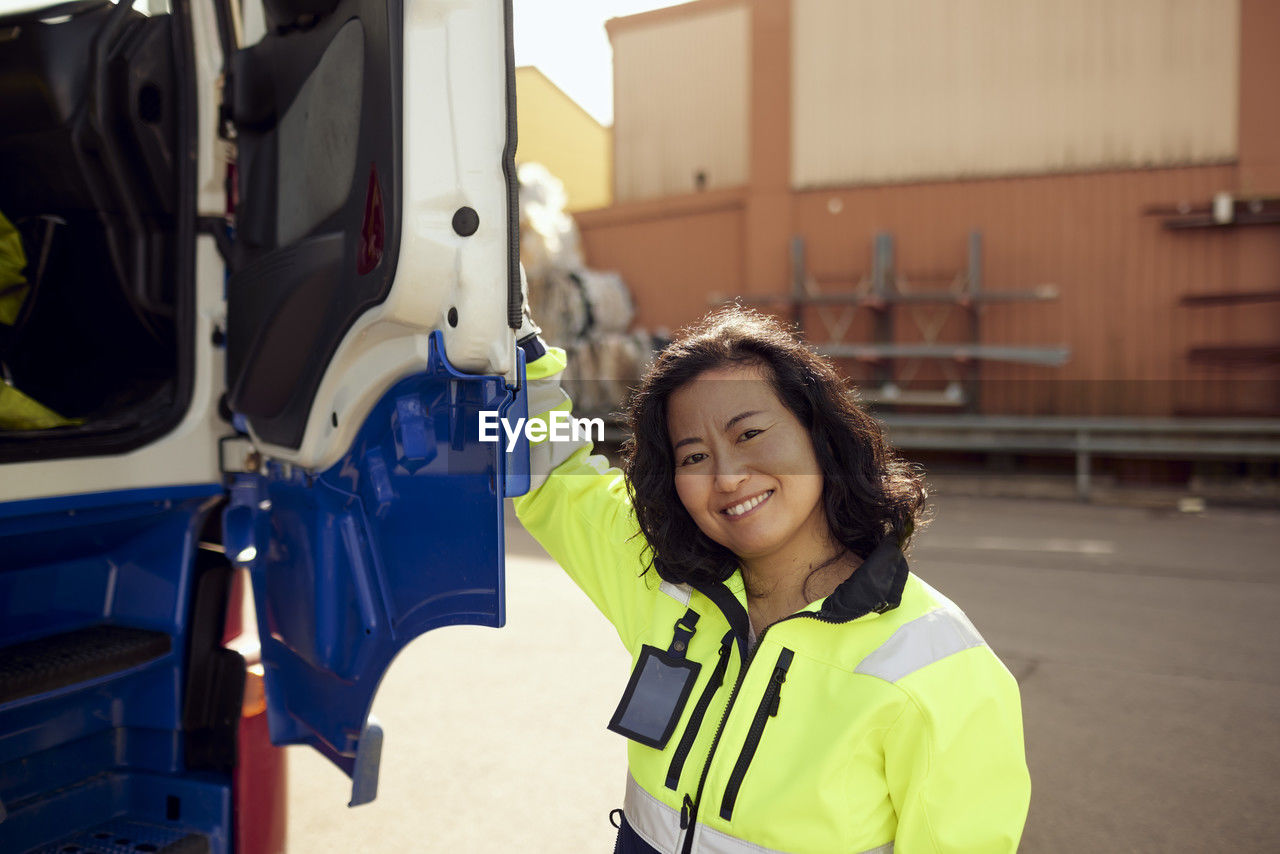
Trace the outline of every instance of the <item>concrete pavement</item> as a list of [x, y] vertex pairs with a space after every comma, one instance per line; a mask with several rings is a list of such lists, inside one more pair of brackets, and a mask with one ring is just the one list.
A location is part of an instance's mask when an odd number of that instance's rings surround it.
[[[1022, 851], [1270, 851], [1280, 832], [1280, 513], [1210, 509], [1202, 514], [1066, 502], [952, 497], [943, 493], [936, 500], [936, 516], [911, 553], [912, 569], [962, 606], [1021, 682], [1034, 796]], [[628, 659], [611, 628], [517, 525], [508, 528], [508, 626], [500, 631], [459, 626], [431, 633], [411, 645], [391, 667], [373, 707], [386, 731], [379, 797], [373, 804], [348, 810], [349, 781], [306, 748], [290, 748], [290, 851], [605, 852], [613, 849], [607, 811], [620, 804], [625, 775], [624, 741], [603, 729], [627, 680]]]

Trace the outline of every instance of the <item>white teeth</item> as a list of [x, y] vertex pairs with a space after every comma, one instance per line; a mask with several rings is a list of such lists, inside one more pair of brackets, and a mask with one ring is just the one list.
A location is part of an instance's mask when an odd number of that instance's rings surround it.
[[772, 489], [760, 495], [727, 509], [723, 512], [730, 516], [739, 516], [752, 509], [770, 497], [772, 493]]

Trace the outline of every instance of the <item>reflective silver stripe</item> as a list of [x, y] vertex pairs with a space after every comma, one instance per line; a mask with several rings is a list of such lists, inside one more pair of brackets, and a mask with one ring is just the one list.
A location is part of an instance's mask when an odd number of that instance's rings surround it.
[[[586, 440], [558, 442], [544, 441], [530, 444], [529, 452], [531, 483], [530, 490], [537, 489], [545, 483], [551, 471], [567, 460], [578, 449], [587, 445]], [[602, 474], [608, 466], [607, 458], [600, 456], [593, 456], [587, 460]]]
[[[740, 839], [699, 824], [695, 831], [694, 843], [692, 847], [694, 854], [787, 854], [781, 850], [769, 848]], [[884, 845], [865, 851], [860, 854], [892, 854], [894, 843], [890, 842]]]
[[[623, 808], [628, 825], [646, 842], [661, 852], [677, 852], [682, 841], [679, 811], [661, 802], [644, 790], [629, 774]], [[696, 828], [693, 849], [694, 854], [786, 854], [781, 851], [760, 846], [699, 824]], [[893, 854], [894, 843], [890, 842], [861, 854]]]
[[[546, 480], [550, 473], [580, 448], [589, 445], [588, 439], [579, 437], [565, 441], [549, 441], [531, 442], [529, 448], [531, 490], [539, 488]], [[544, 379], [529, 381], [527, 385], [530, 418], [543, 418], [570, 398], [561, 388], [559, 374]], [[606, 458], [600, 457], [603, 466], [596, 464], [597, 470], [602, 472], [608, 467]], [[506, 435], [500, 435], [500, 441], [506, 442]]]
[[690, 585], [686, 584], [677, 585], [665, 580], [661, 582], [659, 589], [661, 592], [674, 599], [681, 604], [687, 607], [691, 598], [692, 589]]
[[932, 611], [899, 627], [890, 638], [861, 662], [855, 669], [856, 673], [869, 675], [891, 682], [895, 682], [924, 667], [958, 652], [984, 644], [984, 640], [961, 610], [947, 602], [949, 606]]
[[560, 387], [558, 375], [549, 378], [538, 380], [532, 380], [527, 383], [528, 403], [528, 411], [531, 417], [538, 417], [546, 414], [569, 399], [567, 394]]
[[767, 848], [740, 839], [700, 824], [695, 831], [693, 850], [696, 854], [786, 854], [780, 850]]
[[679, 811], [662, 803], [643, 789], [629, 774], [623, 808], [628, 825], [647, 843], [661, 852], [677, 852], [682, 835]]

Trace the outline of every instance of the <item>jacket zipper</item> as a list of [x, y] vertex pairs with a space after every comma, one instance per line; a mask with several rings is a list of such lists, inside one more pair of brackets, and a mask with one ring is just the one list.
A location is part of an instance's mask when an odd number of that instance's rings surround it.
[[666, 779], [666, 787], [672, 790], [678, 789], [679, 781], [683, 768], [697, 735], [701, 728], [704, 717], [714, 696], [722, 685], [728, 662], [729, 654], [735, 639], [735, 634], [731, 629], [723, 638], [719, 653], [719, 659], [706, 687], [694, 709], [672, 759]]
[[794, 652], [784, 647], [780, 653], [769, 684], [764, 693], [757, 709], [741, 752], [733, 769], [722, 799], [720, 817], [726, 821], [730, 820], [741, 785], [757, 749], [767, 722], [778, 713], [781, 689], [794, 656]]
[[822, 622], [834, 624], [843, 623], [850, 620], [827, 617], [815, 612], [801, 612], [784, 618], [767, 627], [758, 637], [756, 645], [748, 654], [738, 675], [726, 706], [723, 712], [701, 774], [694, 798], [685, 795], [680, 818], [680, 827], [685, 833], [680, 854], [691, 854], [698, 813], [700, 807], [706, 781], [728, 717], [732, 709], [750, 666], [766, 635], [773, 626], [791, 619], [804, 618], [816, 619]]

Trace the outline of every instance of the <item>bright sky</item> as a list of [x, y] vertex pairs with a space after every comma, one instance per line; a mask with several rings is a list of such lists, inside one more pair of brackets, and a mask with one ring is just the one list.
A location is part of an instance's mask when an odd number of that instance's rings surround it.
[[612, 88], [612, 55], [604, 24], [607, 19], [679, 4], [681, 0], [514, 0], [514, 44], [516, 65], [533, 65], [603, 124], [611, 124], [613, 119]]
[[[686, 0], [513, 0], [516, 65], [534, 65], [558, 86], [602, 123], [612, 124], [612, 55], [604, 25], [607, 19], [679, 4]], [[51, 5], [57, 0], [0, 0], [0, 12]], [[135, 0], [138, 7], [148, 6], [148, 0]]]

